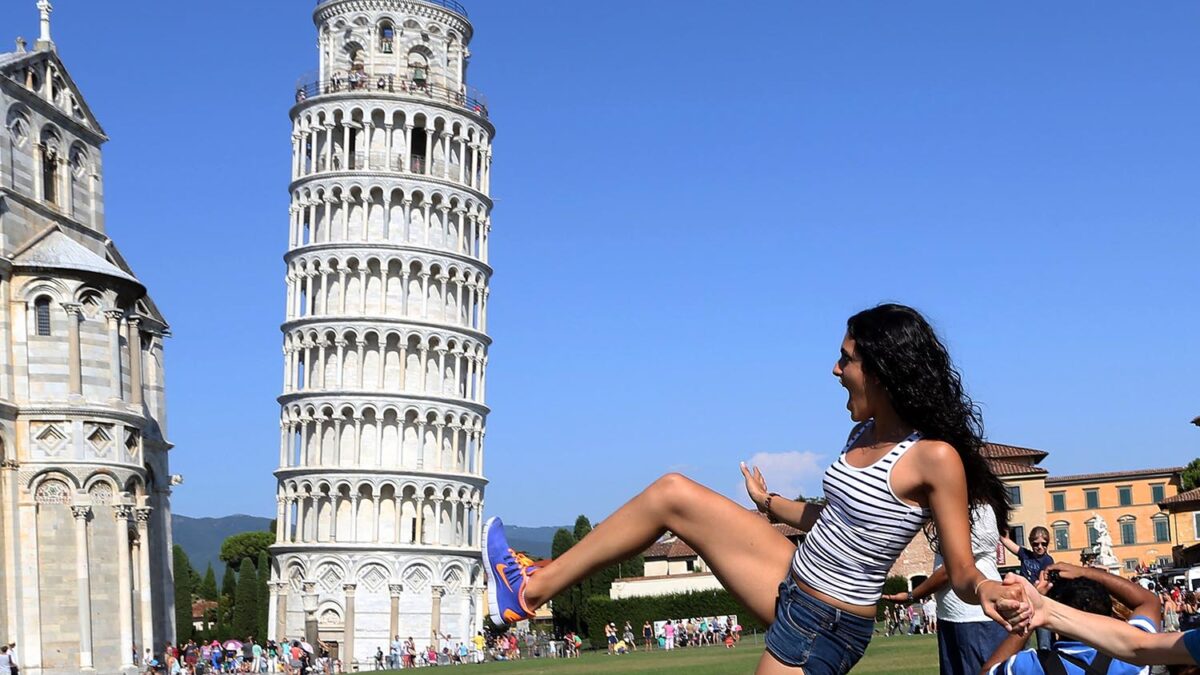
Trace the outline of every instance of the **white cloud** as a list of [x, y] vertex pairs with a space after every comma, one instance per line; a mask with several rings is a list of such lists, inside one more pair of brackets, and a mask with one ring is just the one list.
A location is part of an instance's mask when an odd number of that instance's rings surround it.
[[789, 498], [794, 498], [802, 493], [806, 497], [821, 496], [821, 478], [825, 469], [825, 461], [822, 455], [807, 451], [792, 451], [776, 453], [759, 452], [752, 457], [746, 463], [752, 469], [756, 466], [763, 474], [769, 490]]

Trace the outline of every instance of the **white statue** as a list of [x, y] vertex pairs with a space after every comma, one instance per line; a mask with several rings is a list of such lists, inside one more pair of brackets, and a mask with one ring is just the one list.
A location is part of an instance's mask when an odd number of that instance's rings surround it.
[[1119, 562], [1116, 557], [1113, 551], [1113, 541], [1106, 523], [1099, 514], [1094, 512], [1093, 515], [1092, 526], [1097, 532], [1096, 548], [1098, 553], [1096, 563], [1101, 566], [1107, 568], [1114, 568], [1119, 566]]

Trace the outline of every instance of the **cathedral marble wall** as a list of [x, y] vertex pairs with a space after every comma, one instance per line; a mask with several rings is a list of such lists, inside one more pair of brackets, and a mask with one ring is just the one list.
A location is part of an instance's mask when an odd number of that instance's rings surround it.
[[175, 638], [171, 570], [169, 441], [166, 436], [162, 353], [170, 328], [105, 232], [100, 146], [107, 139], [48, 38], [48, 3], [40, 3], [45, 34], [35, 50], [0, 53], [0, 245], [0, 640], [17, 642], [22, 675], [134, 673], [130, 646], [158, 651]]

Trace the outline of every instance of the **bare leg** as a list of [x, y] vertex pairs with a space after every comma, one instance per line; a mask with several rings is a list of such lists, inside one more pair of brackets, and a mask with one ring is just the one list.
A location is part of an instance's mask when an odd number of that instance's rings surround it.
[[778, 584], [788, 572], [795, 546], [762, 518], [725, 497], [678, 474], [667, 474], [659, 479], [597, 526], [575, 546], [530, 577], [525, 586], [525, 600], [531, 609], [543, 604], [568, 587], [604, 567], [642, 552], [668, 530], [690, 545], [707, 563], [725, 588], [764, 622], [772, 623]]

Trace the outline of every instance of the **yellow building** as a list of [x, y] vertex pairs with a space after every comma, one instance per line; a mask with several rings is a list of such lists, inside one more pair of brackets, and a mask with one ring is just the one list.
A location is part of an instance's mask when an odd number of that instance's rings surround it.
[[[1010, 514], [1010, 537], [1025, 547], [1029, 531], [1038, 525], [1046, 527], [1051, 533], [1050, 555], [1061, 561], [1079, 563], [1081, 552], [1091, 551], [1097, 540], [1096, 517], [1102, 518], [1113, 541], [1114, 553], [1124, 574], [1129, 575], [1139, 566], [1200, 564], [1200, 489], [1180, 494], [1181, 467], [1051, 477], [1039, 464], [1049, 455], [1046, 451], [988, 442], [982, 452], [992, 469], [1006, 483], [1013, 508]], [[900, 557], [890, 573], [917, 583], [930, 573], [932, 559], [927, 541], [919, 535]], [[1011, 570], [1019, 564], [1016, 558], [1001, 547], [997, 559], [1001, 570]]]
[[1050, 555], [1071, 562], [1078, 562], [1080, 552], [1092, 549], [1098, 537], [1097, 518], [1102, 519], [1112, 538], [1114, 554], [1120, 562], [1123, 573], [1131, 573], [1140, 565], [1160, 564], [1171, 565], [1174, 540], [1170, 516], [1158, 504], [1178, 494], [1182, 467], [1073, 475], [1047, 478], [1045, 482], [1046, 516], [1051, 534]]

